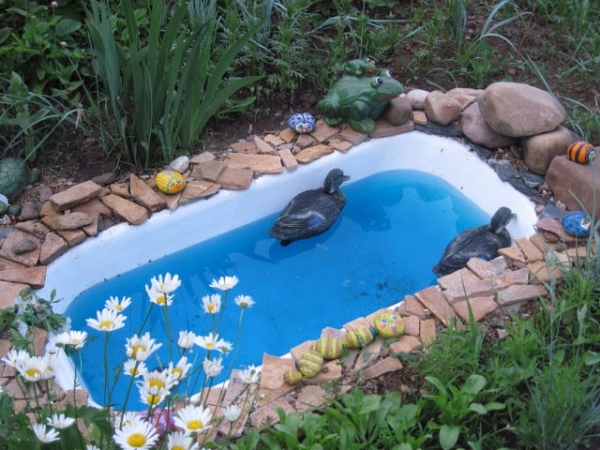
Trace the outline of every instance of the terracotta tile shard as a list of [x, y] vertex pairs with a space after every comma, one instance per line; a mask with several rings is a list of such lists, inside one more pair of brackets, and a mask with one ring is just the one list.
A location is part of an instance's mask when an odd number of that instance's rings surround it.
[[405, 334], [415, 336], [419, 336], [420, 332], [420, 323], [421, 321], [418, 316], [414, 315], [408, 316], [403, 316], [403, 320], [405, 324]]
[[328, 141], [328, 145], [332, 146], [334, 149], [343, 153], [346, 153], [352, 148], [354, 144], [348, 140], [336, 138], [332, 138]]
[[29, 220], [31, 221], [19, 222], [14, 225], [15, 228], [25, 232], [34, 236], [38, 238], [43, 239], [50, 230], [46, 226], [39, 222], [34, 220]]
[[556, 265], [549, 265], [542, 261], [539, 261], [528, 264], [528, 267], [532, 275], [538, 283], [542, 283], [549, 282], [549, 281], [562, 278], [564, 274], [560, 267]]
[[412, 353], [416, 349], [422, 345], [421, 341], [415, 336], [403, 335], [394, 343], [390, 344], [389, 349], [392, 354], [407, 353]]
[[138, 225], [147, 221], [149, 214], [147, 210], [141, 206], [131, 201], [122, 198], [114, 194], [110, 194], [101, 198], [101, 201], [118, 216], [122, 218], [132, 225]]
[[129, 189], [129, 184], [125, 183], [114, 183], [109, 186], [109, 189], [111, 193], [116, 195], [125, 199], [129, 199], [131, 197]]
[[286, 371], [295, 368], [295, 361], [291, 358], [284, 358], [272, 356], [264, 353], [262, 361], [262, 366], [260, 382], [260, 390], [268, 389], [269, 390], [279, 390], [286, 385], [286, 392], [294, 388], [287, 386], [284, 381], [283, 376]]
[[294, 170], [298, 167], [298, 163], [296, 159], [293, 155], [290, 149], [283, 149], [278, 151], [278, 154], [281, 159], [282, 162], [284, 167], [289, 171], [293, 171]]
[[273, 134], [268, 134], [263, 137], [263, 141], [268, 144], [274, 147], [278, 147], [278, 146], [283, 144], [286, 143], [280, 136]]
[[215, 160], [211, 160], [199, 164], [192, 170], [191, 176], [195, 179], [199, 181], [205, 179], [213, 182], [217, 180], [225, 168], [225, 164], [221, 161]]
[[520, 286], [511, 286], [497, 293], [497, 301], [500, 306], [505, 306], [524, 302], [541, 297], [546, 297], [548, 294], [547, 290], [541, 285], [524, 285]]
[[215, 194], [220, 190], [221, 186], [215, 183], [207, 181], [190, 181], [187, 185], [180, 198], [180, 204], [184, 205], [197, 200], [207, 198]]
[[247, 142], [237, 142], [230, 145], [230, 148], [235, 151], [241, 153], [251, 154], [255, 154], [257, 149], [256, 150], [256, 146], [255, 142], [249, 142], [245, 141]]
[[473, 314], [474, 320], [478, 322], [497, 309], [498, 305], [494, 300], [494, 296], [486, 296], [484, 297], [476, 297], [465, 300], [458, 301], [452, 304], [452, 306], [456, 313], [467, 323], [469, 322], [469, 304]]
[[42, 243], [39, 260], [41, 264], [49, 264], [49, 263], [63, 254], [69, 249], [68, 243], [61, 237], [55, 233], [51, 232], [46, 235], [44, 242]]
[[341, 131], [339, 135], [350, 142], [354, 145], [358, 145], [367, 139], [368, 135], [357, 131], [346, 124]]
[[415, 297], [411, 295], [407, 295], [402, 303], [398, 306], [398, 312], [403, 316], [410, 316], [414, 315], [421, 319], [429, 318], [430, 314], [423, 306]]
[[68, 243], [71, 248], [85, 241], [87, 237], [86, 233], [82, 230], [65, 230], [56, 232]]
[[506, 258], [510, 261], [521, 263], [525, 263], [526, 261], [525, 256], [521, 250], [515, 246], [499, 249], [498, 253], [502, 256]]
[[517, 270], [504, 272], [496, 276], [492, 280], [494, 289], [499, 290], [504, 288], [510, 285], [519, 285], [528, 284], [530, 280], [530, 272], [528, 268], [523, 268]]
[[61, 212], [79, 204], [84, 203], [98, 197], [102, 190], [102, 187], [92, 181], [87, 181], [52, 195], [49, 200], [54, 210]]
[[0, 310], [15, 306], [14, 305], [14, 300], [22, 293], [28, 292], [32, 289], [29, 285], [22, 283], [17, 283], [2, 281], [0, 281]]
[[338, 127], [331, 127], [325, 123], [322, 119], [316, 121], [315, 130], [311, 134], [318, 142], [322, 143], [332, 136], [336, 134], [340, 131]]
[[416, 124], [425, 126], [428, 122], [427, 116], [426, 116], [425, 112], [421, 111], [413, 111], [412, 116], [412, 121]]
[[43, 223], [54, 231], [64, 231], [75, 230], [90, 224], [93, 221], [89, 214], [78, 212], [73, 212], [71, 213], [66, 213], [59, 216], [46, 216], [41, 219]]
[[440, 322], [446, 326], [449, 324], [452, 318], [457, 317], [454, 311], [440, 290], [435, 286], [433, 286], [422, 290], [415, 294], [415, 296], [425, 307], [431, 311]]
[[72, 212], [78, 212], [85, 213], [91, 215], [101, 215], [107, 217], [111, 217], [112, 213], [101, 201], [97, 199], [93, 199], [85, 203], [83, 203], [72, 208]]
[[395, 372], [403, 368], [402, 364], [398, 358], [394, 357], [386, 357], [371, 366], [363, 371], [362, 375], [362, 379], [367, 380], [373, 379], [388, 373]]
[[333, 152], [334, 148], [328, 145], [322, 144], [306, 148], [297, 153], [296, 156], [297, 161], [303, 164], [309, 163], [321, 157], [329, 154]]
[[528, 263], [542, 261], [544, 257], [543, 253], [527, 238], [515, 238], [515, 243], [520, 249], [524, 255], [526, 260]]
[[423, 345], [427, 345], [435, 340], [437, 335], [436, 328], [436, 319], [428, 319], [426, 320], [422, 320], [420, 326], [420, 339]]
[[320, 373], [316, 377], [312, 378], [305, 378], [303, 381], [304, 384], [321, 384], [330, 382], [338, 380], [342, 377], [342, 366], [337, 360], [333, 360], [325, 363]]
[[230, 190], [245, 190], [249, 188], [252, 182], [254, 175], [254, 171], [249, 169], [238, 169], [230, 167], [226, 167], [217, 182], [223, 189]]
[[38, 289], [44, 286], [46, 274], [46, 266], [41, 266], [37, 266], [19, 269], [15, 269], [0, 271], [0, 281], [28, 284], [34, 289]]
[[7, 259], [1, 258], [0, 259], [0, 271], [18, 269], [24, 268], [27, 266]]
[[492, 295], [495, 293], [495, 288], [492, 279], [478, 279], [478, 281], [473, 281], [460, 286], [454, 286], [443, 291], [443, 292], [449, 300], [452, 303], [459, 300], [463, 300], [470, 297]]
[[358, 372], [363, 370], [374, 363], [379, 359], [381, 351], [383, 347], [383, 342], [381, 339], [377, 339], [372, 342], [360, 350], [354, 366], [352, 370], [354, 372]]
[[155, 212], [166, 208], [166, 203], [162, 197], [136, 175], [131, 174], [129, 178], [130, 184], [130, 192], [132, 197], [135, 202], [143, 206], [151, 212]]
[[[25, 233], [19, 230], [15, 230], [6, 237], [2, 246], [0, 249], [0, 257], [10, 260], [28, 267], [32, 267], [37, 265], [39, 260], [40, 248], [41, 241], [37, 238], [31, 235]], [[21, 249], [26, 250], [22, 252]]]
[[280, 131], [278, 135], [284, 142], [289, 143], [293, 142], [296, 138], [297, 137], [297, 133], [293, 130], [289, 128], [285, 128], [284, 130]]
[[308, 134], [300, 134], [296, 140], [294, 145], [300, 149], [301, 149], [318, 144], [317, 140], [310, 135]]
[[374, 131], [369, 134], [370, 138], [378, 138], [392, 136], [407, 132], [414, 130], [414, 123], [410, 121], [402, 125], [394, 125], [382, 119], [381, 119], [376, 122], [376, 127]]
[[197, 154], [193, 155], [190, 160], [191, 165], [192, 164], [199, 164], [210, 161], [215, 160], [215, 155], [212, 153], [208, 151], [204, 151], [204, 152]]
[[274, 408], [280, 408], [287, 414], [297, 411], [286, 397], [280, 397], [272, 402], [256, 409], [250, 414], [250, 425], [255, 428], [260, 429], [275, 424], [279, 422], [279, 417]]
[[241, 153], [229, 153], [225, 159], [225, 163], [229, 168], [244, 169], [251, 169], [256, 172], [266, 174], [277, 174], [282, 173], [283, 169], [282, 167], [281, 158], [277, 155], [263, 154], [249, 155]]
[[464, 268], [439, 278], [438, 281], [439, 286], [443, 289], [447, 289], [458, 288], [470, 283], [475, 282], [480, 280], [480, 278], [472, 272], [466, 268]]
[[497, 274], [497, 270], [496, 266], [489, 261], [484, 260], [479, 258], [471, 258], [467, 263], [467, 268], [480, 278], [480, 279], [491, 278]]

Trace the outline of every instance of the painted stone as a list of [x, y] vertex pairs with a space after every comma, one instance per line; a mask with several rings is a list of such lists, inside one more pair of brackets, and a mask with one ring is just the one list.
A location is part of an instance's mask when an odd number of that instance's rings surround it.
[[330, 126], [336, 126], [344, 122], [349, 124], [357, 132], [369, 134], [375, 129], [375, 122], [389, 104], [390, 100], [404, 92], [402, 84], [393, 78], [388, 70], [382, 70], [376, 75], [367, 74], [358, 76], [352, 75], [345, 75], [331, 88], [326, 97], [317, 104], [317, 108], [323, 119]]
[[160, 172], [155, 176], [155, 180], [157, 188], [162, 192], [168, 194], [175, 194], [180, 192], [184, 189], [186, 185], [186, 181], [182, 174], [173, 170], [165, 170]]
[[284, 380], [285, 383], [291, 386], [294, 386], [300, 384], [303, 378], [303, 374], [298, 370], [294, 369], [289, 369], [291, 370], [286, 371], [283, 376]]
[[399, 337], [404, 333], [405, 329], [404, 321], [400, 315], [392, 311], [382, 311], [375, 316], [374, 323], [375, 328], [377, 331], [379, 336], [385, 339]]
[[566, 232], [576, 237], [585, 237], [589, 235], [590, 231], [591, 222], [589, 216], [583, 211], [573, 211], [565, 215], [562, 220], [562, 225]]
[[311, 348], [316, 351], [320, 353], [322, 357], [326, 360], [330, 360], [340, 358], [343, 352], [343, 343], [341, 339], [334, 337], [323, 337], [314, 342]]
[[302, 113], [296, 113], [289, 118], [288, 123], [288, 127], [297, 133], [302, 134], [310, 133], [314, 131], [316, 122], [314, 116], [307, 112]]
[[595, 160], [597, 155], [595, 148], [589, 143], [584, 141], [580, 141], [572, 143], [568, 146], [567, 151], [567, 155], [570, 160], [582, 164], [587, 164]]
[[373, 334], [370, 329], [366, 328], [360, 328], [358, 329], [350, 330], [344, 338], [343, 342], [346, 347], [352, 349], [361, 348], [367, 345], [372, 342], [374, 338]]
[[314, 378], [321, 371], [324, 361], [322, 355], [318, 352], [314, 350], [308, 350], [301, 356], [298, 362], [298, 366], [300, 371], [305, 377], [310, 378]]

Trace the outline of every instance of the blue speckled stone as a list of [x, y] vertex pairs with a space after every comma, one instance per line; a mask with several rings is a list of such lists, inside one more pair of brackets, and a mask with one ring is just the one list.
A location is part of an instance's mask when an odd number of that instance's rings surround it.
[[296, 113], [289, 118], [288, 123], [289, 128], [300, 134], [305, 133], [309, 133], [314, 131], [316, 122], [314, 116], [307, 112], [302, 113]]
[[591, 222], [587, 214], [583, 211], [574, 211], [565, 215], [562, 220], [562, 225], [565, 230], [570, 234], [576, 237], [585, 237], [589, 235]]

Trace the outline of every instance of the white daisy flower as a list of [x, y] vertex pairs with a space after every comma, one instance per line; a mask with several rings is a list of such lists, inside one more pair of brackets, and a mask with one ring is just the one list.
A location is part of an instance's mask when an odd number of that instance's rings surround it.
[[236, 276], [224, 276], [226, 277], [221, 277], [217, 280], [213, 279], [209, 286], [213, 288], [225, 291], [231, 290], [232, 288], [236, 286], [239, 281]]
[[237, 405], [233, 404], [223, 408], [222, 409], [223, 415], [226, 420], [230, 422], [234, 422], [239, 418], [241, 414], [241, 410]]
[[51, 417], [47, 418], [47, 423], [51, 426], [58, 429], [63, 429], [67, 428], [75, 422], [75, 418], [67, 417], [63, 414], [53, 414]]
[[219, 339], [218, 334], [211, 333], [207, 336], [197, 336], [195, 340], [195, 344], [207, 350], [217, 350], [216, 344]]
[[156, 387], [162, 389], [167, 389], [169, 390], [178, 383], [178, 379], [172, 375], [168, 369], [161, 371], [155, 370], [149, 371], [142, 375], [142, 380], [138, 381], [138, 386], [147, 388]]
[[118, 297], [110, 296], [108, 300], [106, 300], [105, 304], [105, 308], [112, 310], [118, 313], [122, 312], [129, 307], [132, 301], [130, 297], [124, 297], [120, 300]]
[[140, 418], [139, 413], [131, 411], [127, 411], [121, 414], [120, 413], [115, 415], [112, 421], [114, 428], [121, 428], [126, 425], [132, 424], [132, 423]]
[[115, 311], [105, 308], [103, 310], [97, 311], [96, 315], [96, 319], [88, 318], [86, 321], [87, 325], [99, 331], [110, 332], [124, 327], [124, 323], [126, 319], [126, 316], [120, 314]]
[[158, 277], [154, 277], [150, 280], [151, 284], [150, 289], [146, 284], [146, 290], [152, 289], [152, 288], [165, 294], [169, 294], [176, 290], [181, 284], [181, 281], [176, 273], [173, 277], [170, 273], [166, 273], [164, 277], [160, 274]]
[[258, 382], [260, 378], [260, 371], [255, 365], [250, 365], [246, 370], [240, 370], [238, 375], [241, 381], [247, 384], [254, 384]]
[[221, 301], [221, 294], [213, 294], [209, 296], [204, 296], [202, 299], [204, 312], [208, 314], [216, 314], [220, 311], [222, 302]]
[[175, 417], [175, 425], [183, 430], [186, 434], [199, 433], [203, 432], [209, 429], [212, 416], [209, 409], [201, 406], [188, 405], [178, 411]]
[[46, 358], [39, 356], [32, 356], [20, 361], [16, 368], [24, 379], [30, 382], [36, 382], [50, 378], [48, 370], [48, 362]]
[[164, 401], [170, 393], [171, 390], [157, 386], [149, 386], [144, 383], [143, 385], [139, 386], [140, 399], [143, 403], [148, 405], [154, 407], [158, 405]]
[[139, 337], [135, 335], [131, 338], [127, 338], [126, 347], [126, 353], [128, 357], [136, 360], [137, 361], [146, 361], [148, 357], [162, 346], [162, 343], [155, 344], [155, 339], [150, 338], [150, 335], [147, 331], [143, 336]]
[[170, 306], [173, 302], [174, 296], [170, 294], [159, 291], [153, 287], [149, 289], [145, 288], [149, 297], [149, 301], [156, 304], [160, 306]]
[[251, 296], [245, 295], [238, 295], [234, 300], [234, 301], [237, 305], [243, 309], [249, 308], [253, 306], [255, 303]]
[[179, 334], [178, 344], [177, 344], [180, 348], [187, 349], [193, 347], [196, 336], [193, 332], [189, 331], [180, 331]]
[[124, 363], [123, 368], [124, 373], [135, 378], [143, 375], [148, 372], [145, 362], [141, 361], [137, 361], [134, 359], [129, 359]]
[[54, 377], [59, 364], [59, 353], [46, 353], [43, 357], [46, 363], [46, 377], [43, 379], [48, 379]]
[[43, 443], [49, 443], [54, 442], [60, 439], [59, 434], [56, 430], [51, 428], [47, 429], [46, 424], [33, 424], [32, 429], [38, 440]]
[[171, 376], [178, 380], [183, 379], [188, 373], [193, 366], [191, 363], [188, 363], [188, 359], [185, 356], [180, 359], [176, 365], [173, 365], [173, 361], [169, 363], [168, 370]]
[[222, 372], [223, 368], [222, 361], [222, 357], [214, 359], [208, 359], [208, 358], [203, 361], [203, 369], [207, 376], [213, 378], [218, 376]]
[[31, 356], [28, 352], [22, 349], [13, 349], [8, 352], [6, 356], [1, 359], [4, 363], [8, 365], [16, 368], [19, 364], [21, 362], [27, 359]]
[[84, 331], [75, 331], [71, 330], [73, 331], [64, 332], [57, 335], [54, 340], [54, 344], [58, 347], [63, 347], [67, 346], [71, 347], [76, 350], [82, 349], [88, 337], [88, 333]]
[[234, 345], [230, 342], [223, 339], [219, 339], [215, 344], [216, 349], [219, 351], [224, 354], [228, 354], [232, 349]]
[[96, 445], [86, 444], [86, 450], [100, 450], [99, 447], [95, 446]]
[[199, 450], [199, 444], [195, 442], [193, 438], [185, 433], [181, 431], [176, 431], [169, 434], [167, 438], [167, 450]]
[[123, 450], [146, 450], [151, 448], [155, 444], [159, 437], [156, 432], [155, 428], [149, 423], [138, 418], [116, 430], [113, 439]]

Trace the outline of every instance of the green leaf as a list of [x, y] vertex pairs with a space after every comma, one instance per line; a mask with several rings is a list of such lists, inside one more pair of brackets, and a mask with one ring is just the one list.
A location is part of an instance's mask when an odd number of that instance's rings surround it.
[[460, 390], [464, 393], [475, 395], [479, 393], [486, 385], [486, 381], [485, 377], [477, 374], [472, 374], [474, 375], [469, 376]]
[[487, 413], [487, 411], [485, 407], [479, 403], [471, 403], [469, 406], [469, 410], [476, 412], [479, 414], [483, 415]]
[[81, 28], [81, 22], [75, 20], [69, 19], [61, 19], [57, 24], [55, 28], [55, 32], [58, 37], [63, 37], [68, 35], [76, 31]]
[[444, 450], [452, 449], [458, 440], [460, 433], [460, 426], [455, 426], [443, 425], [440, 430], [439, 439], [440, 444]]

